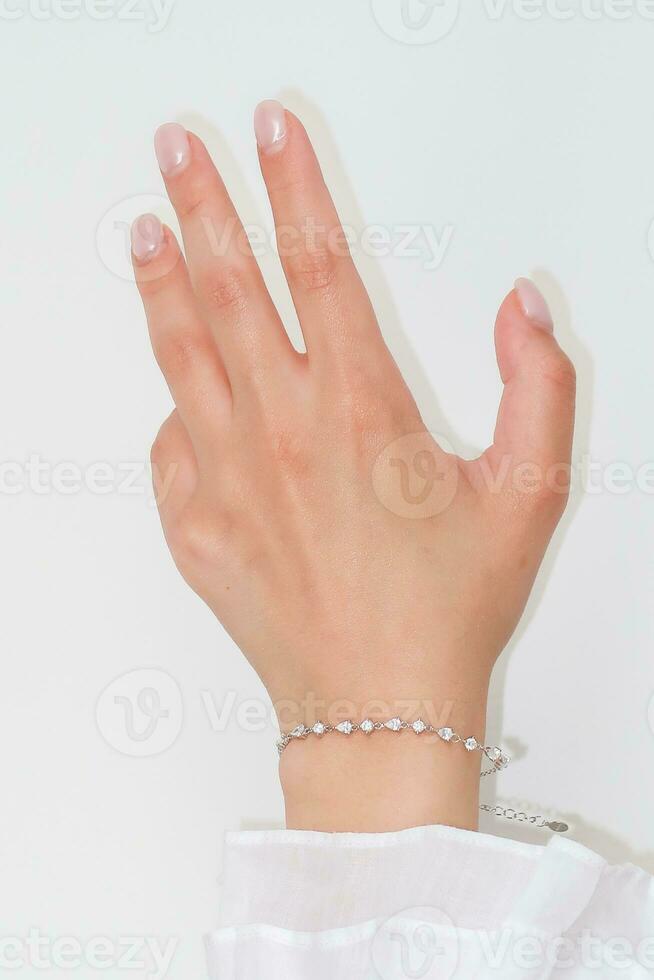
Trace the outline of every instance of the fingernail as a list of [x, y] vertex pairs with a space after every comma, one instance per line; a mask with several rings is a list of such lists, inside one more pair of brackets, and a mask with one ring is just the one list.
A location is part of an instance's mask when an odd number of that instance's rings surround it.
[[190, 145], [187, 133], [183, 126], [176, 123], [167, 123], [158, 128], [154, 136], [155, 151], [160, 169], [165, 176], [170, 176], [183, 170], [190, 161]]
[[515, 289], [524, 313], [534, 326], [552, 333], [554, 329], [552, 316], [545, 298], [535, 284], [527, 278], [518, 278], [515, 283]]
[[145, 214], [137, 218], [131, 227], [131, 245], [134, 256], [141, 263], [145, 263], [151, 260], [163, 242], [164, 236], [163, 227], [159, 219], [153, 214]]
[[287, 134], [285, 109], [278, 101], [267, 100], [262, 102], [256, 107], [254, 115], [254, 128], [258, 145], [263, 153], [276, 152], [283, 147]]

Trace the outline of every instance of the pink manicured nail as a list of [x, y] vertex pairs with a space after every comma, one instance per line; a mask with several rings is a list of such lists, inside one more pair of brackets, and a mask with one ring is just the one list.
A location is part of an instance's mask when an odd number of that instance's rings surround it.
[[184, 169], [190, 161], [190, 145], [187, 133], [183, 126], [176, 123], [168, 123], [158, 127], [154, 138], [155, 150], [159, 166], [164, 176], [170, 176]]
[[552, 333], [554, 329], [552, 316], [545, 298], [535, 284], [527, 278], [519, 278], [515, 283], [515, 289], [524, 312], [534, 326]]
[[131, 245], [134, 256], [139, 262], [144, 263], [151, 260], [163, 242], [164, 238], [163, 226], [158, 218], [152, 214], [145, 214], [136, 219], [131, 228]]
[[257, 143], [263, 152], [276, 152], [283, 147], [287, 134], [285, 109], [279, 102], [272, 100], [267, 100], [260, 103], [255, 110], [254, 119], [254, 126]]

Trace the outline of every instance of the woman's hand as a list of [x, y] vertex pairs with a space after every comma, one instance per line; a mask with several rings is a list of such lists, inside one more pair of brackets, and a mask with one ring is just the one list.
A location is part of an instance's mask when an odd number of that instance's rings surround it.
[[[307, 134], [298, 119], [276, 103], [263, 103], [255, 118], [261, 165], [277, 227], [280, 255], [304, 336], [306, 355], [294, 350], [271, 300], [227, 192], [201, 141], [174, 123], [156, 134], [157, 157], [182, 229], [186, 262], [171, 232], [150, 215], [137, 220], [133, 229], [134, 261], [154, 351], [177, 406], [154, 441], [153, 464], [166, 493], [159, 500], [162, 523], [173, 557], [186, 580], [206, 601], [258, 672], [278, 709], [282, 727], [365, 715], [389, 716], [421, 717], [483, 739], [486, 692], [492, 666], [514, 630], [566, 498], [572, 437], [575, 381], [573, 368], [554, 337], [547, 307], [531, 282], [521, 280], [503, 303], [495, 326], [498, 363], [505, 386], [493, 446], [472, 463], [445, 453], [431, 437], [387, 347], [354, 264]], [[282, 778], [291, 825], [328, 829], [387, 829], [431, 821], [475, 826], [479, 759], [442, 742], [384, 732], [371, 737], [335, 735], [290, 745], [282, 758]]]

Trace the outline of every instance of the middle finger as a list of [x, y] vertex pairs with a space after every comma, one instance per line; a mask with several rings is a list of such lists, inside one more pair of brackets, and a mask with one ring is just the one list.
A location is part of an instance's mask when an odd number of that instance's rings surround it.
[[155, 136], [156, 153], [169, 196], [180, 222], [191, 279], [200, 305], [210, 325], [237, 399], [239, 382], [255, 383], [272, 370], [279, 372], [285, 361], [289, 363], [297, 356], [270, 296], [244, 230], [223, 182], [202, 141], [174, 122], [160, 127]]

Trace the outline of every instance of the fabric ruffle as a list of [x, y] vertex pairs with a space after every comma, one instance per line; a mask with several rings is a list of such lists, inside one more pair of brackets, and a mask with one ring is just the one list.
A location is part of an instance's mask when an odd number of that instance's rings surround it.
[[360, 835], [277, 831], [228, 834], [226, 839], [223, 898], [218, 929], [206, 938], [211, 980], [295, 980], [457, 980], [461, 978], [589, 978], [643, 980], [654, 975], [654, 879], [634, 866], [612, 867], [590, 850], [563, 838], [553, 838], [543, 847], [445, 827], [425, 827], [390, 834]]

